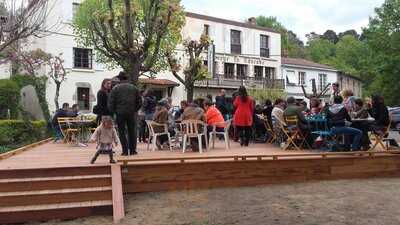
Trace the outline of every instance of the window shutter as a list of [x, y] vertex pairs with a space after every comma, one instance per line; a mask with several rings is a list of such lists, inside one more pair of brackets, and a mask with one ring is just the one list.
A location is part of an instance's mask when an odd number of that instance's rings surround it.
[[69, 69], [73, 68], [73, 48], [65, 48], [63, 49], [63, 53], [62, 57], [64, 61], [64, 68]]
[[93, 56], [93, 64], [94, 70], [99, 71], [103, 71], [105, 70], [105, 66], [101, 63], [97, 61], [97, 55], [96, 55], [94, 50], [92, 50]]

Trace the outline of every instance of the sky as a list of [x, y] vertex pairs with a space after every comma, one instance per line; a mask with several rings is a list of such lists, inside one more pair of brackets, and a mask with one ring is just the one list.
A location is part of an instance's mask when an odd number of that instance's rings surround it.
[[338, 33], [350, 29], [354, 29], [360, 33], [363, 27], [368, 26], [369, 17], [374, 15], [374, 9], [381, 6], [385, 0], [181, 0], [184, 6], [186, 11], [198, 13], [232, 20], [243, 21], [249, 17], [261, 15], [268, 16], [275, 16], [288, 29], [293, 31], [304, 41], [306, 41], [305, 35], [313, 31], [320, 34], [324, 33], [326, 30], [331, 29]]

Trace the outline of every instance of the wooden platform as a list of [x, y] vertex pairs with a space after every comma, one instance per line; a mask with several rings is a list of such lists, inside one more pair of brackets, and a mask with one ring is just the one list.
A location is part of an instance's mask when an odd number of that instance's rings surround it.
[[121, 163], [111, 166], [108, 162], [108, 156], [100, 156], [95, 165], [89, 163], [96, 150], [94, 144], [87, 147], [74, 147], [64, 144], [48, 143], [0, 161], [0, 223], [13, 223], [54, 219], [68, 219], [92, 215], [113, 214], [116, 222], [124, 217], [124, 213], [122, 193], [131, 193], [234, 186], [246, 186], [309, 181], [318, 180], [382, 177], [400, 177], [400, 152], [392, 152], [331, 154], [308, 151], [284, 151], [270, 144], [253, 144], [249, 147], [243, 147], [233, 142], [231, 150], [225, 150], [223, 142], [216, 142], [216, 148], [201, 154], [197, 152], [190, 152], [183, 153], [179, 150], [148, 151], [143, 143], [138, 146], [139, 154], [134, 156], [126, 157], [121, 157], [119, 148], [116, 149], [116, 159]]

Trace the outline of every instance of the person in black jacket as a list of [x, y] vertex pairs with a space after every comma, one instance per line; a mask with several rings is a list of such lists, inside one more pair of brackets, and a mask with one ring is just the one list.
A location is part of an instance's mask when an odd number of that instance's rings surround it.
[[229, 113], [227, 107], [227, 103], [225, 95], [226, 95], [226, 91], [223, 89], [221, 89], [219, 95], [215, 97], [215, 104], [218, 110], [220, 111], [226, 121], [228, 119], [228, 115]]
[[[123, 152], [122, 155], [126, 156], [128, 154], [132, 155], [137, 154], [136, 148], [137, 142], [137, 113], [140, 108], [142, 104], [142, 99], [139, 92], [138, 88], [129, 82], [127, 76], [120, 76], [120, 84], [116, 85], [111, 91], [108, 103], [108, 107], [111, 112], [116, 114], [116, 124], [117, 122], [119, 136]], [[126, 126], [128, 131], [128, 141], [126, 134]]]
[[343, 98], [340, 96], [334, 96], [334, 104], [330, 106], [329, 107], [327, 111], [327, 117], [329, 125], [331, 128], [331, 133], [334, 135], [348, 135], [352, 136], [353, 139], [351, 147], [352, 150], [355, 151], [359, 150], [362, 136], [362, 131], [358, 129], [350, 127], [347, 127], [345, 121], [347, 121], [351, 122], [351, 118], [343, 104]]
[[109, 94], [112, 88], [112, 83], [111, 79], [104, 79], [101, 85], [101, 89], [98, 91], [97, 96], [97, 120], [96, 118], [97, 124], [100, 124], [102, 116], [109, 116], [112, 114], [111, 113], [108, 108], [108, 100]]
[[387, 107], [385, 106], [383, 97], [378, 95], [373, 95], [371, 105], [369, 105], [368, 113], [369, 111], [369, 113], [375, 120], [373, 124], [373, 130], [382, 130], [389, 125], [390, 121], [389, 117], [389, 113]]

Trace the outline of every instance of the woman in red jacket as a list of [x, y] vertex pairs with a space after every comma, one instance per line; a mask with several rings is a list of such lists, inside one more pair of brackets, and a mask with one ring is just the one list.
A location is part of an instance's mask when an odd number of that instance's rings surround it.
[[240, 138], [240, 142], [241, 146], [248, 146], [250, 139], [252, 130], [251, 129], [253, 123], [254, 101], [252, 97], [248, 96], [246, 88], [244, 86], [240, 86], [239, 90], [238, 91], [238, 96], [235, 98], [234, 103], [235, 111], [233, 121], [233, 123], [236, 127]]

